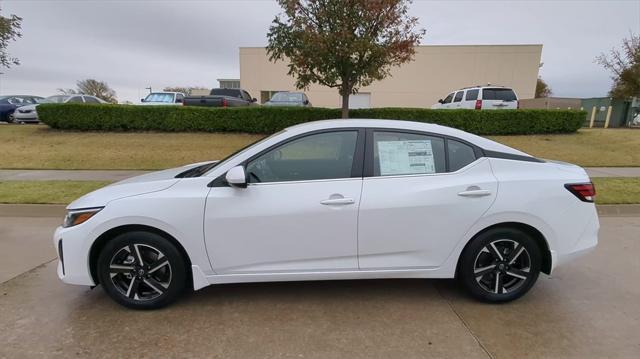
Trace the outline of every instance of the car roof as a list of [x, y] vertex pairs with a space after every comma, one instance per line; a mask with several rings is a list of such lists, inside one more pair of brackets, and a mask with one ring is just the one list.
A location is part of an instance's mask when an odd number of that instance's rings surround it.
[[518, 155], [531, 156], [525, 153], [494, 141], [457, 129], [445, 126], [429, 123], [401, 120], [375, 119], [334, 119], [332, 120], [323, 120], [308, 122], [290, 127], [284, 130], [292, 135], [300, 134], [312, 131], [337, 128], [375, 128], [405, 130], [425, 132], [457, 138], [466, 141], [486, 150], [509, 153]]

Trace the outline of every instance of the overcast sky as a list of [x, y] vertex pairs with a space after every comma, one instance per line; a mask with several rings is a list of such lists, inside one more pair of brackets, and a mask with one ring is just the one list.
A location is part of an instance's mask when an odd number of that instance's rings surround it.
[[[156, 89], [171, 85], [217, 87], [217, 78], [239, 78], [238, 46], [266, 46], [266, 31], [279, 9], [276, 2], [268, 0], [194, 1], [169, 1], [135, 0], [120, 1], [66, 0], [0, 0], [1, 15], [16, 14], [23, 17], [23, 37], [9, 47], [10, 54], [20, 59], [22, 65], [0, 70], [0, 94], [32, 94], [46, 96], [54, 94], [57, 88], [73, 88], [78, 79], [93, 78], [108, 82], [116, 91], [120, 101], [136, 101], [146, 93], [145, 87], [151, 86]], [[555, 96], [578, 97], [604, 96], [611, 85], [609, 74], [592, 61], [598, 54], [618, 45], [631, 32], [640, 33], [640, 0], [607, 1], [425, 1], [415, 0], [410, 13], [419, 18], [422, 26], [428, 30], [422, 44], [543, 44], [541, 76], [551, 85]]]

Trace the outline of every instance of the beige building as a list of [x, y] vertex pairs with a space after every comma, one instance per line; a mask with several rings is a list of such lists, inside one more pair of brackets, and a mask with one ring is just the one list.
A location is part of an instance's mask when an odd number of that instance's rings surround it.
[[[390, 77], [360, 89], [359, 94], [352, 96], [350, 103], [350, 108], [377, 107], [429, 107], [454, 90], [465, 87], [489, 84], [512, 87], [520, 99], [533, 98], [541, 57], [542, 45], [456, 45], [452, 46], [417, 46], [414, 61], [393, 69]], [[295, 91], [294, 79], [287, 75], [287, 65], [281, 61], [273, 63], [268, 60], [264, 47], [241, 47], [240, 52], [240, 85], [263, 104], [272, 94], [279, 91]], [[306, 92], [314, 107], [340, 107], [340, 98], [336, 89], [313, 85]]]

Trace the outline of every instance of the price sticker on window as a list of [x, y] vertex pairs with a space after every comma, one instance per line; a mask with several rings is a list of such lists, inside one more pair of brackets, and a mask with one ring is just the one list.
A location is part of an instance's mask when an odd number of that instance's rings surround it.
[[380, 175], [422, 174], [428, 174], [435, 173], [435, 166], [431, 140], [412, 140], [408, 141], [383, 141], [377, 142], [380, 171]]

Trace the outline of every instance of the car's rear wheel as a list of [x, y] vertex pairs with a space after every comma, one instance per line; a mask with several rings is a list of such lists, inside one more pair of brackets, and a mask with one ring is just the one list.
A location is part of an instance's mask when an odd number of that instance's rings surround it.
[[6, 122], [9, 123], [14, 123], [15, 121], [15, 114], [13, 113], [8, 113], [6, 116]]
[[167, 305], [176, 300], [185, 289], [186, 275], [185, 261], [180, 253], [174, 245], [163, 237], [154, 233], [137, 231], [122, 234], [109, 241], [100, 253], [97, 264], [97, 270], [100, 282], [108, 294], [117, 302], [128, 307], [138, 309], [156, 309]]
[[538, 277], [541, 265], [541, 252], [535, 240], [525, 232], [512, 228], [493, 228], [477, 236], [467, 247], [462, 254], [459, 270], [459, 278], [472, 296], [485, 302], [504, 302], [516, 299], [525, 294], [534, 284]]

